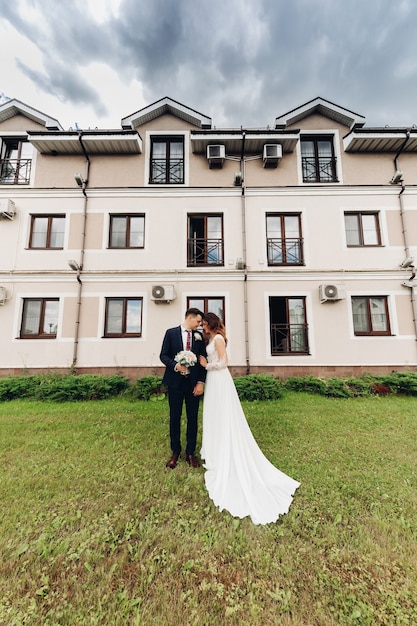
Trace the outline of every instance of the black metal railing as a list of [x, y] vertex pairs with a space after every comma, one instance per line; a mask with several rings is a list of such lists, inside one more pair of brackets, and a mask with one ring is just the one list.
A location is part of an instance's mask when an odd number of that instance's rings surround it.
[[188, 238], [188, 245], [187, 266], [215, 265], [218, 266], [224, 264], [223, 253], [223, 239], [217, 239], [195, 238]]
[[299, 238], [267, 238], [267, 249], [268, 265], [300, 265], [304, 263], [303, 252], [303, 239]]
[[182, 184], [184, 181], [184, 158], [172, 158], [168, 161], [164, 158], [153, 158], [151, 161], [151, 165], [150, 184]]
[[308, 339], [308, 325], [304, 323], [300, 324], [275, 324], [273, 323], [270, 330], [271, 334], [271, 355], [300, 353], [307, 354], [309, 353]]
[[304, 156], [302, 159], [302, 168], [303, 182], [338, 182], [336, 172], [336, 158], [327, 156], [325, 157]]
[[28, 184], [30, 181], [32, 159], [5, 159], [0, 162], [0, 184]]

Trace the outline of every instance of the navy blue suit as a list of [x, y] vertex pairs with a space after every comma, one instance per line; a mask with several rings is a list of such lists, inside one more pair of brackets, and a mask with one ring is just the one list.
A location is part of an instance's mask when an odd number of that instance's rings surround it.
[[[163, 378], [163, 384], [167, 386], [170, 411], [170, 433], [171, 447], [173, 454], [181, 454], [181, 418], [184, 400], [186, 406], [187, 424], [186, 441], [186, 455], [195, 454], [198, 424], [198, 412], [200, 396], [193, 396], [193, 390], [197, 382], [204, 382], [206, 378], [206, 370], [198, 363], [189, 369], [189, 376], [184, 376], [173, 368], [178, 364], [174, 359], [177, 353], [184, 349], [181, 326], [166, 330], [163, 342], [160, 357], [166, 368]], [[205, 344], [202, 335], [199, 331], [192, 331], [191, 351], [195, 353], [198, 359], [199, 355], [207, 356]]]

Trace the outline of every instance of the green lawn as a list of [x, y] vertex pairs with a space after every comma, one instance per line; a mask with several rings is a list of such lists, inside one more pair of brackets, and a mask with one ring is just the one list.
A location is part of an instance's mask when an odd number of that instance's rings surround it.
[[275, 465], [301, 482], [289, 513], [277, 523], [262, 527], [217, 511], [204, 490], [204, 469], [192, 470], [182, 461], [173, 472], [164, 467], [170, 453], [168, 438], [168, 402], [135, 402], [127, 399], [59, 404], [18, 400], [1, 405], [0, 429], [1, 499], [0, 534], [0, 624], [5, 626], [90, 625], [261, 625], [416, 625], [417, 617], [417, 399], [391, 396], [338, 400], [300, 393], [287, 393], [281, 401], [243, 403], [249, 423], [263, 451]]

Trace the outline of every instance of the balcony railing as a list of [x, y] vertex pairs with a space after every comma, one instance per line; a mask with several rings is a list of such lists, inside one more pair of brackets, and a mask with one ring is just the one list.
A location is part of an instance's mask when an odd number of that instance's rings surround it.
[[312, 156], [306, 157], [305, 155], [302, 159], [302, 168], [303, 182], [311, 182], [315, 183], [320, 182], [338, 182], [336, 171], [336, 157], [317, 157]]
[[224, 264], [223, 255], [223, 239], [188, 238], [188, 245], [187, 266], [194, 266], [211, 265], [221, 266]]
[[267, 238], [267, 247], [268, 265], [300, 265], [304, 264], [303, 251], [303, 239], [299, 238]]
[[32, 159], [5, 159], [0, 162], [0, 184], [29, 184], [30, 178]]
[[305, 354], [309, 354], [308, 337], [308, 324], [271, 324], [271, 355], [300, 353]]
[[172, 158], [168, 161], [164, 158], [153, 158], [151, 161], [151, 165], [150, 184], [184, 184], [184, 158]]

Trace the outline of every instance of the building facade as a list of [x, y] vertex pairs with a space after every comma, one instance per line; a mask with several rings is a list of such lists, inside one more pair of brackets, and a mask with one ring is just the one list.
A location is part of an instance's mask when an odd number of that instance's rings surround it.
[[64, 130], [58, 121], [15, 99], [0, 105], [0, 310], [1, 328], [0, 375], [54, 371], [123, 373], [132, 378], [161, 373], [160, 348], [165, 329], [180, 323], [188, 306], [214, 311], [224, 319], [229, 339], [229, 357], [232, 374], [269, 372], [283, 378], [295, 375], [355, 375], [417, 369], [417, 319], [415, 297], [414, 258], [417, 251], [417, 128], [367, 128], [364, 117], [319, 97], [275, 119], [273, 127], [254, 129], [216, 129], [210, 118], [168, 97], [122, 119], [120, 129]]

